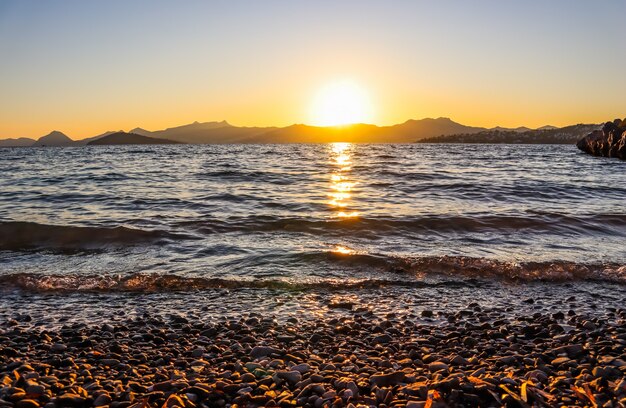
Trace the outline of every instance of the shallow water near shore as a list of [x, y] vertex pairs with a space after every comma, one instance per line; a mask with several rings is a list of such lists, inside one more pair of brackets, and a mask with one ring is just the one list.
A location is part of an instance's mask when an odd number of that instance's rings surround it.
[[626, 280], [626, 188], [622, 185], [626, 170], [622, 161], [589, 157], [568, 145], [354, 145], [338, 143], [327, 145], [240, 145], [3, 149], [0, 170], [0, 276], [3, 290], [81, 292], [166, 292], [217, 288], [373, 290], [402, 288], [419, 292], [446, 282], [480, 278], [487, 281], [534, 282], [596, 281], [622, 285]]

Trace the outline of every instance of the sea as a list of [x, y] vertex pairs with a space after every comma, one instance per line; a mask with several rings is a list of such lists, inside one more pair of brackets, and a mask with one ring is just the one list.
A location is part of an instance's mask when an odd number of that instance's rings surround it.
[[575, 298], [597, 308], [602, 299], [620, 304], [626, 284], [626, 162], [584, 155], [572, 145], [401, 144], [332, 144], [119, 146], [0, 149], [0, 318], [18, 318], [29, 313], [60, 322], [133, 311], [138, 315], [165, 308], [190, 313], [236, 314], [252, 309], [268, 313], [314, 312], [335, 299], [352, 299], [347, 303], [392, 312], [399, 307], [462, 307], [476, 299], [504, 306], [530, 299], [525, 305]]

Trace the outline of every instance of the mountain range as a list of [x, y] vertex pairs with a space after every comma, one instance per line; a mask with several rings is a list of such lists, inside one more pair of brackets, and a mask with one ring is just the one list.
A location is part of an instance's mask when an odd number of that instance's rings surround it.
[[583, 137], [602, 126], [595, 124], [579, 124], [560, 128], [547, 126], [533, 130], [529, 129], [525, 130], [519, 130], [520, 128], [512, 130], [497, 128], [478, 132], [443, 135], [421, 139], [417, 143], [478, 143], [493, 144], [497, 143], [512, 144], [574, 144]]
[[[434, 119], [408, 120], [403, 123], [390, 126], [379, 126], [368, 124], [357, 124], [338, 127], [322, 127], [299, 124], [283, 127], [244, 127], [234, 126], [225, 121], [200, 122], [154, 131], [149, 131], [138, 127], [127, 132], [121, 131], [109, 131], [99, 135], [75, 141], [59, 131], [55, 131], [37, 140], [26, 138], [0, 140], [0, 147], [79, 146], [101, 144], [134, 144], [133, 140], [142, 144], [162, 144], [164, 140], [171, 143], [208, 144], [251, 143], [324, 143], [333, 142], [370, 143], [411, 143], [437, 137], [463, 134], [468, 135], [486, 132], [508, 132], [518, 134], [529, 132], [550, 131], [558, 130], [558, 128], [547, 126], [534, 130], [523, 127], [512, 129], [498, 127], [492, 129], [468, 126], [455, 122], [448, 118], [441, 117]], [[118, 135], [113, 138], [105, 139], [114, 134]], [[135, 136], [142, 136], [147, 138], [142, 139]], [[101, 139], [101, 143], [93, 143]]]

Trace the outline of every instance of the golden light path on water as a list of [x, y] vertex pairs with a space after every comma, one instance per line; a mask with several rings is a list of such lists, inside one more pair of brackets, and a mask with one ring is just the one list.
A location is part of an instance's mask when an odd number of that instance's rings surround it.
[[[352, 219], [359, 217], [359, 212], [352, 208], [352, 200], [354, 187], [358, 184], [351, 177], [350, 172], [352, 168], [352, 154], [353, 145], [349, 143], [341, 143], [339, 142], [330, 144], [330, 163], [333, 169], [330, 178], [330, 190], [328, 194], [329, 199], [328, 203], [333, 211], [332, 217], [342, 219]], [[348, 256], [357, 252], [343, 245], [336, 245], [332, 251], [334, 253]]]

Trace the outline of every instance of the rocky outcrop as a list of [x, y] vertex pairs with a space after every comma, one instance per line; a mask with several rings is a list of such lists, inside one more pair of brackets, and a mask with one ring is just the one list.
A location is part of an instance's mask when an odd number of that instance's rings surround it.
[[597, 156], [615, 157], [626, 161], [626, 120], [617, 119], [612, 122], [608, 122], [604, 124], [601, 130], [595, 130], [584, 137], [577, 142], [577, 147], [584, 152]]

